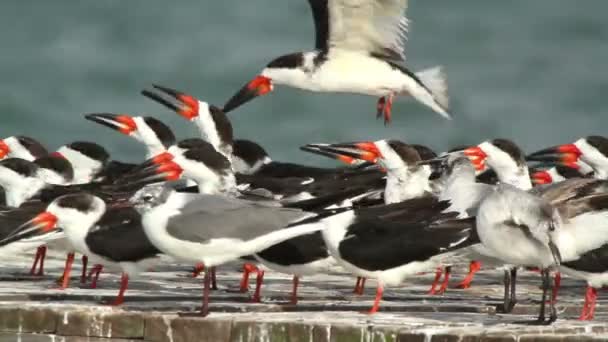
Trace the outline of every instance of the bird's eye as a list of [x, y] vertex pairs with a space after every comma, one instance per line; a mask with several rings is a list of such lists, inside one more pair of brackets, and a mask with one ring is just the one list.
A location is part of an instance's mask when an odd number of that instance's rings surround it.
[[145, 202], [149, 202], [153, 200], [153, 196], [151, 195], [145, 195], [144, 197], [143, 195], [143, 199]]

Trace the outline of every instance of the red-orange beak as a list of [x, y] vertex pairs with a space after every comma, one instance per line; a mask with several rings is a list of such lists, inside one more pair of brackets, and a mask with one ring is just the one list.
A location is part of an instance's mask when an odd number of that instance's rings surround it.
[[551, 147], [535, 152], [527, 156], [526, 159], [530, 161], [534, 161], [551, 164], [561, 165], [576, 169], [580, 168], [578, 162], [582, 153], [580, 149], [575, 144], [565, 144], [562, 145]]
[[2, 140], [0, 140], [0, 159], [5, 159], [10, 152], [10, 149], [8, 145]]
[[233, 110], [245, 103], [250, 101], [256, 97], [264, 95], [272, 91], [273, 87], [272, 81], [270, 78], [260, 75], [256, 77], [244, 86], [231, 98], [227, 102], [222, 109], [226, 113]]
[[538, 171], [533, 173], [531, 177], [534, 184], [535, 185], [549, 184], [553, 181], [551, 176], [548, 172], [544, 171]]
[[3, 246], [13, 242], [31, 238], [42, 235], [56, 229], [58, 219], [54, 214], [45, 211], [39, 214], [32, 219], [18, 227], [5, 238], [0, 241], [0, 246]]
[[98, 113], [84, 115], [86, 116], [84, 117], [89, 120], [100, 124], [118, 131], [126, 135], [130, 135], [132, 133], [137, 130], [137, 125], [132, 117], [127, 115], [122, 114]]
[[463, 152], [465, 156], [467, 156], [477, 171], [483, 171], [485, 168], [485, 161], [488, 157], [486, 153], [480, 148], [477, 146], [473, 146], [475, 147], [470, 147], [464, 150]]
[[361, 160], [376, 163], [382, 155], [374, 142], [351, 142], [349, 143], [323, 144], [310, 144], [305, 146], [321, 152], [339, 156], [334, 158], [340, 159], [349, 164], [355, 162], [351, 159]]
[[326, 145], [322, 145], [310, 144], [300, 147], [301, 150], [315, 154], [324, 156], [333, 159], [335, 159], [343, 163], [348, 165], [352, 165], [358, 163], [357, 159], [347, 155], [326, 151], [318, 146], [328, 146]]
[[186, 119], [191, 120], [199, 115], [199, 100], [195, 97], [174, 89], [158, 85], [154, 85], [152, 86], [168, 97], [161, 96], [161, 95], [148, 90], [144, 90], [140, 93], [145, 96], [161, 104], [174, 111]]
[[176, 163], [172, 159], [175, 157], [171, 154], [166, 152], [152, 158], [137, 166], [133, 171], [117, 180], [115, 184], [146, 184], [159, 182], [176, 180], [180, 178], [184, 170]]

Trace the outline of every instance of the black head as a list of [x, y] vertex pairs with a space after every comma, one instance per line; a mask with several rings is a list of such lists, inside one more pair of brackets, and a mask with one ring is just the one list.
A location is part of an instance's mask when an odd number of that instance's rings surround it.
[[15, 136], [15, 137], [21, 145], [29, 151], [35, 158], [39, 158], [48, 154], [48, 152], [44, 146], [39, 142], [33, 138], [21, 135]]
[[410, 145], [397, 140], [389, 140], [387, 143], [399, 156], [406, 164], [410, 166], [417, 165], [418, 162], [422, 160], [416, 149]]
[[110, 157], [109, 153], [103, 147], [98, 144], [90, 142], [82, 141], [77, 141], [66, 145], [69, 148], [78, 152], [90, 158], [98, 161], [103, 164], [106, 164]]
[[433, 159], [437, 157], [437, 155], [433, 150], [426, 146], [417, 144], [413, 144], [409, 146], [413, 147], [417, 152], [422, 160], [426, 160]]
[[86, 213], [93, 211], [96, 206], [96, 201], [94, 196], [86, 193], [75, 193], [61, 196], [54, 201], [57, 206], [62, 208], [73, 209], [81, 212]]
[[167, 148], [175, 144], [176, 139], [172, 131], [169, 127], [159, 120], [153, 117], [147, 116], [143, 118], [145, 123], [154, 131], [156, 135], [163, 145]]
[[522, 151], [513, 141], [506, 139], [502, 139], [498, 138], [500, 139], [495, 139], [491, 141], [492, 144], [506, 153], [520, 166], [526, 164], [524, 153]]
[[304, 64], [304, 57], [303, 53], [294, 53], [281, 56], [275, 59], [267, 64], [267, 68], [280, 69], [280, 68], [287, 69], [296, 69]]
[[239, 158], [245, 162], [250, 166], [254, 165], [258, 162], [263, 160], [269, 156], [262, 146], [252, 141], [248, 140], [240, 139], [234, 140], [233, 149], [233, 155]]
[[229, 160], [223, 155], [216, 150], [211, 144], [206, 146], [202, 146], [185, 151], [183, 154], [184, 157], [190, 160], [204, 163], [206, 167], [207, 167], [218, 174], [224, 175], [231, 172], [231, 164]]
[[601, 153], [605, 156], [608, 157], [608, 139], [604, 137], [600, 136], [590, 136], [586, 138], [587, 143], [595, 148]]
[[38, 158], [33, 162], [41, 168], [42, 168], [51, 170], [60, 175], [68, 182], [72, 180], [74, 176], [74, 171], [71, 163], [66, 159], [60, 156], [56, 155], [49, 155], [44, 157]]
[[0, 166], [11, 170], [15, 172], [24, 177], [35, 177], [38, 170], [38, 166], [34, 163], [24, 159], [18, 158], [9, 158], [0, 161]]
[[222, 143], [229, 145], [233, 145], [233, 128], [226, 114], [219, 108], [213, 105], [209, 105], [209, 110], [216, 127], [216, 129]]

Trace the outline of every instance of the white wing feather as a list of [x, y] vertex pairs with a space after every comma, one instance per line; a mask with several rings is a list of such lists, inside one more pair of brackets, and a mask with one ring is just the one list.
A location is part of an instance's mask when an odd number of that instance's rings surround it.
[[348, 50], [361, 51], [405, 59], [404, 44], [408, 27], [408, 21], [404, 14], [407, 7], [407, 0], [328, 0], [329, 18], [329, 47]]

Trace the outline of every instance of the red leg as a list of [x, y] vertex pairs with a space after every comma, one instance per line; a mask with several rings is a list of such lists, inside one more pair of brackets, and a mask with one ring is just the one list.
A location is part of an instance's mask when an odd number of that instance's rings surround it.
[[296, 305], [298, 301], [297, 292], [298, 287], [299, 283], [299, 277], [295, 275], [293, 277], [293, 285], [290, 303], [294, 305]]
[[444, 294], [449, 284], [449, 280], [451, 272], [451, 266], [447, 266], [449, 267], [445, 267], [444, 279], [442, 284], [437, 294]]
[[59, 289], [65, 289], [69, 286], [70, 276], [71, 271], [73, 262], [74, 260], [74, 252], [69, 252], [71, 253], [68, 253], [64, 270], [62, 277], [62, 283]]
[[389, 124], [391, 120], [392, 107], [394, 95], [392, 94], [391, 94], [387, 96], [386, 106], [385, 104], [383, 112], [384, 116], [384, 122], [385, 126]]
[[554, 287], [553, 294], [551, 300], [554, 303], [556, 303], [559, 289], [561, 284], [561, 274], [562, 273], [558, 272], [555, 274], [554, 283]]
[[382, 298], [383, 292], [383, 288], [382, 284], [378, 283], [377, 288], [376, 296], [375, 299], [374, 304], [372, 308], [369, 312], [369, 314], [373, 314], [377, 312], [379, 310], [380, 302]]
[[261, 295], [260, 295], [262, 283], [263, 283], [264, 271], [260, 270], [258, 270], [256, 280], [256, 286], [253, 298], [252, 297], [252, 302], [258, 303], [261, 302]]
[[44, 264], [47, 250], [47, 246], [45, 245], [39, 247], [40, 251], [40, 264], [39, 269], [36, 275], [40, 276], [44, 275]]
[[358, 294], [359, 292], [360, 284], [362, 277], [360, 277], [358, 276], [356, 280], [356, 284], [354, 289], [353, 292], [354, 294]]
[[213, 290], [217, 290], [216, 273], [216, 267], [212, 267], [210, 268], [211, 284], [211, 289]]
[[258, 272], [258, 268], [253, 264], [249, 263], [245, 263], [243, 266], [243, 276], [240, 285], [240, 291], [243, 293], [248, 291], [249, 287], [249, 274], [253, 272]]
[[35, 271], [41, 256], [43, 246], [39, 246], [36, 251], [35, 257], [34, 261], [30, 270], [30, 274], [33, 275], [35, 275]]
[[82, 284], [86, 283], [86, 274], [87, 270], [88, 258], [86, 255], [82, 255], [82, 270], [80, 282]]
[[456, 285], [456, 288], [465, 289], [470, 287], [473, 279], [475, 275], [475, 273], [479, 271], [481, 267], [481, 262], [477, 261], [471, 261], [469, 267], [469, 272], [465, 278], [460, 283]]
[[103, 265], [99, 264], [95, 264], [97, 265], [94, 265], [89, 274], [88, 278], [92, 278], [91, 277], [94, 273], [94, 276], [91, 283], [91, 288], [94, 289], [97, 287], [97, 284], [100, 273], [103, 269]]
[[443, 269], [439, 267], [436, 270], [436, 272], [434, 280], [429, 291], [428, 290], [428, 294], [432, 295], [436, 294], [437, 291], [436, 288], [443, 273]]
[[114, 306], [118, 306], [124, 303], [124, 294], [128, 286], [128, 282], [129, 278], [127, 273], [123, 273], [121, 279], [121, 283], [118, 295], [114, 302], [113, 301], [110, 305]]
[[589, 320], [593, 320], [596, 306], [597, 294], [597, 289], [595, 288], [591, 288], [590, 302], [589, 307], [589, 313], [588, 318]]
[[382, 116], [384, 112], [386, 100], [385, 97], [380, 97], [377, 103], [377, 112], [376, 117], [377, 119], [381, 117], [383, 117]]
[[199, 276], [202, 271], [204, 271], [204, 264], [202, 263], [197, 263], [194, 268], [194, 270], [192, 274], [192, 277], [195, 278]]
[[582, 312], [580, 316], [579, 315], [579, 320], [590, 320], [589, 316], [591, 297], [592, 287], [588, 286], [586, 290], [585, 297], [585, 301], [584, 303]]
[[211, 275], [210, 277], [210, 272], [205, 272], [204, 275], [203, 299], [200, 315], [203, 317], [207, 316], [209, 312], [209, 305], [210, 283]]

